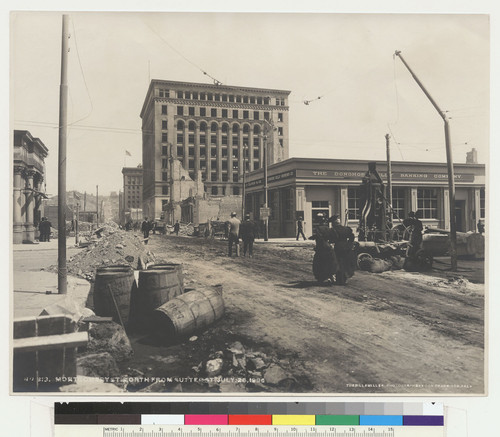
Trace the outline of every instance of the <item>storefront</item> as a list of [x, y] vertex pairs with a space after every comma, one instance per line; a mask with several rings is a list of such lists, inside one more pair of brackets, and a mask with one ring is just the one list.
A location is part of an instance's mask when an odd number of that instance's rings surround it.
[[[298, 158], [291, 158], [268, 167], [269, 237], [293, 237], [296, 233], [296, 220], [299, 215], [304, 219], [304, 231], [307, 236], [311, 235], [313, 226], [316, 222], [319, 212], [330, 215], [339, 214], [342, 224], [347, 224], [355, 230], [358, 224], [361, 204], [360, 189], [361, 181], [368, 169], [368, 161]], [[448, 187], [447, 166], [443, 163], [392, 162], [392, 195], [393, 219], [395, 223], [407, 217], [409, 211], [418, 211], [424, 226], [449, 230], [450, 224], [449, 191]], [[455, 213], [458, 232], [476, 231], [477, 221], [485, 218], [485, 164], [455, 164]], [[265, 199], [263, 170], [259, 169], [247, 175], [245, 208], [257, 220]], [[385, 161], [375, 163], [377, 170], [383, 181], [387, 181], [387, 167]]]

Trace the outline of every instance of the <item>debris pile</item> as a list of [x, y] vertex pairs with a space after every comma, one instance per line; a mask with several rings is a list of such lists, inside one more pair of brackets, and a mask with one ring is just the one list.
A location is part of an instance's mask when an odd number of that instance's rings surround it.
[[[142, 236], [138, 233], [128, 232], [106, 225], [102, 227], [101, 238], [91, 242], [89, 246], [74, 256], [69, 258], [67, 264], [68, 274], [81, 277], [93, 282], [95, 277], [95, 272], [97, 268], [117, 264], [130, 265], [133, 269], [140, 268], [146, 268], [147, 264], [151, 263], [156, 261], [154, 254], [146, 250]], [[57, 266], [52, 266], [50, 270], [57, 271]]]

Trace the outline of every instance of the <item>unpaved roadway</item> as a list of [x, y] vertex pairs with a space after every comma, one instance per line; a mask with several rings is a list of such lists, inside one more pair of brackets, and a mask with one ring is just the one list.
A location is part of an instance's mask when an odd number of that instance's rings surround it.
[[[279, 356], [285, 357], [293, 376], [306, 383], [297, 386], [296, 390], [320, 393], [454, 393], [475, 394], [484, 393], [484, 285], [458, 280], [447, 280], [436, 276], [398, 271], [375, 274], [357, 271], [345, 286], [320, 285], [313, 279], [311, 264], [313, 253], [312, 246], [286, 247], [269, 243], [256, 245], [254, 258], [227, 258], [225, 241], [198, 238], [167, 236], [152, 236], [148, 247], [159, 257], [184, 264], [187, 286], [193, 288], [223, 283], [226, 316], [219, 323], [218, 335], [237, 336], [255, 344], [265, 345]], [[478, 268], [482, 268], [482, 262], [476, 261]]]

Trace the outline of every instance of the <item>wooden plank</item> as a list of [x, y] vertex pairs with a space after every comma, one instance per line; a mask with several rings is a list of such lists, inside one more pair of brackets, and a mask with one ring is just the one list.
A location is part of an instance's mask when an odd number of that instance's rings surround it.
[[13, 340], [14, 352], [23, 352], [58, 349], [64, 348], [84, 346], [88, 343], [88, 332], [74, 332], [76, 333], [38, 337], [33, 337]]
[[13, 338], [16, 339], [30, 337], [34, 337], [36, 334], [36, 318], [25, 318], [21, 319], [14, 320], [13, 334]]

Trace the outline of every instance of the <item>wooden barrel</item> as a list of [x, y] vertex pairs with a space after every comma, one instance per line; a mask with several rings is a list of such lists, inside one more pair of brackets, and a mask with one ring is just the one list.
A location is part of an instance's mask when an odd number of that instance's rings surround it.
[[112, 265], [100, 267], [99, 266], [96, 270], [97, 273], [112, 272], [120, 272], [127, 271], [132, 269], [130, 265], [124, 264], [115, 264], [117, 265]]
[[148, 325], [154, 310], [183, 293], [183, 288], [179, 281], [178, 273], [173, 269], [151, 269], [139, 271], [139, 283], [137, 291], [133, 294], [132, 299], [131, 317], [136, 325]]
[[157, 263], [159, 264], [154, 264], [150, 266], [148, 266], [148, 270], [170, 270], [176, 272], [178, 279], [182, 292], [184, 292], [184, 281], [183, 268], [182, 264], [172, 263]]
[[115, 266], [117, 270], [103, 271], [97, 270], [95, 278], [93, 299], [94, 303], [94, 312], [99, 316], [113, 317], [114, 322], [120, 323], [120, 317], [123, 324], [128, 323], [130, 310], [131, 297], [137, 288], [133, 271], [130, 266], [126, 266], [119, 268]]
[[152, 319], [152, 326], [156, 335], [160, 336], [167, 340], [177, 337], [187, 336], [210, 325], [224, 315], [224, 303], [222, 295], [222, 286], [216, 286], [197, 290], [190, 291], [179, 296], [161, 306], [154, 311]]

